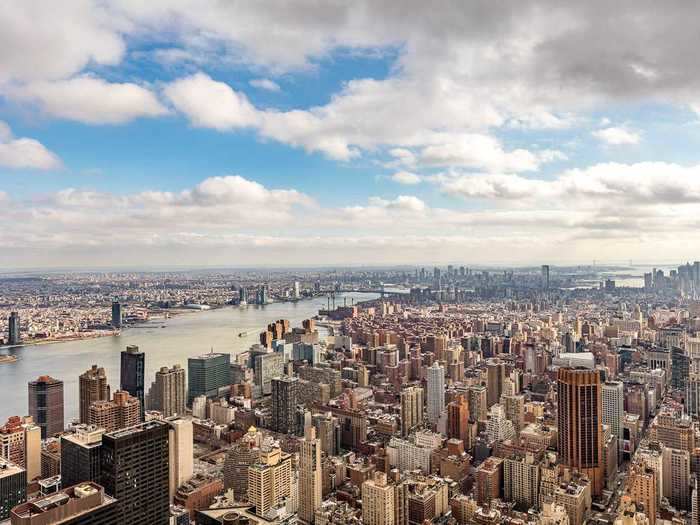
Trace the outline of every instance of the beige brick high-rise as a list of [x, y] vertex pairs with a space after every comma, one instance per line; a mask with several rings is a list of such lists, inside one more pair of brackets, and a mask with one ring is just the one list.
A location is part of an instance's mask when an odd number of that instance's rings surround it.
[[305, 429], [305, 435], [300, 444], [299, 459], [299, 508], [298, 513], [300, 520], [306, 523], [313, 523], [315, 511], [321, 506], [322, 500], [322, 477], [321, 454], [321, 440], [316, 438], [315, 427], [310, 426]]
[[373, 479], [367, 480], [362, 484], [362, 518], [364, 525], [395, 525], [394, 500], [394, 495], [395, 487], [387, 483], [387, 479], [386, 474], [379, 472], [375, 472]]
[[107, 432], [111, 432], [136, 425], [140, 422], [140, 401], [135, 397], [131, 396], [128, 392], [120, 390], [114, 393], [113, 401], [96, 401], [91, 404], [88, 411], [88, 424], [104, 428]]

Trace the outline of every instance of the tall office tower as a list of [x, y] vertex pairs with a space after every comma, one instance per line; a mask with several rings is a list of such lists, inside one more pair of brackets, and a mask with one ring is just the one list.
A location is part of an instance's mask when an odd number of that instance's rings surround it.
[[120, 523], [147, 525], [168, 525], [169, 519], [169, 425], [163, 421], [153, 420], [127, 429], [105, 434], [103, 438], [101, 461], [101, 482], [107, 494], [117, 499], [121, 517]]
[[293, 295], [294, 299], [299, 299], [300, 297], [300, 283], [297, 281], [294, 282], [293, 291]]
[[561, 462], [566, 465], [585, 474], [590, 479], [592, 496], [600, 496], [603, 486], [603, 463], [602, 450], [603, 444], [602, 421], [602, 406], [601, 379], [599, 370], [560, 368], [557, 376], [558, 398], [558, 449]]
[[104, 369], [93, 364], [92, 367], [79, 376], [79, 417], [80, 423], [88, 423], [88, 410], [91, 404], [96, 401], [108, 401], [110, 397], [110, 388], [107, 382], [106, 374]]
[[36, 380], [28, 383], [28, 398], [29, 414], [33, 420], [41, 429], [41, 438], [45, 439], [54, 435], [64, 430], [64, 408], [63, 381], [45, 375], [40, 377]]
[[306, 523], [313, 523], [315, 512], [321, 505], [322, 499], [322, 477], [321, 454], [321, 440], [316, 438], [315, 428], [311, 425], [305, 429], [304, 439], [301, 439], [299, 457], [299, 507], [298, 514], [300, 519]]
[[429, 422], [433, 425], [437, 423], [445, 408], [445, 369], [436, 362], [431, 366], [427, 368], [427, 396], [428, 418]]
[[122, 326], [123, 320], [122, 305], [116, 300], [112, 302], [111, 309], [111, 324], [113, 328], [121, 328]]
[[214, 398], [218, 397], [219, 389], [230, 386], [230, 354], [216, 353], [213, 352], [190, 358], [188, 358], [188, 405], [191, 405], [194, 398], [200, 395], [204, 395], [208, 398]]
[[395, 487], [387, 482], [387, 477], [385, 473], [381, 472], [375, 472], [373, 478], [367, 480], [362, 483], [362, 523], [365, 525], [395, 525]]
[[185, 371], [179, 364], [175, 364], [172, 368], [163, 367], [156, 373], [154, 382], [149, 392], [150, 409], [159, 411], [165, 418], [177, 415], [182, 415], [185, 413], [186, 401], [186, 388]]
[[688, 451], [665, 447], [662, 453], [662, 465], [663, 471], [662, 475], [663, 495], [677, 510], [691, 510], [690, 505], [690, 455]]
[[525, 396], [520, 394], [515, 395], [505, 395], [501, 396], [501, 404], [504, 408], [506, 418], [512, 422], [516, 437], [519, 436], [520, 432], [525, 426]]
[[649, 520], [649, 525], [655, 525], [657, 504], [657, 473], [643, 462], [634, 462], [629, 470], [629, 475], [627, 485], [627, 491], [635, 503], [642, 505]]
[[459, 394], [453, 401], [448, 404], [447, 409], [447, 434], [448, 438], [454, 438], [462, 440], [466, 449], [470, 449], [468, 419], [469, 421], [469, 406], [463, 395]]
[[248, 298], [247, 289], [244, 287], [239, 287], [239, 305], [243, 306], [247, 305]]
[[316, 429], [316, 434], [321, 442], [321, 450], [328, 456], [335, 456], [340, 454], [340, 445], [341, 433], [340, 424], [338, 418], [329, 413], [317, 414], [312, 417], [313, 424]]
[[27, 477], [26, 470], [14, 463], [0, 457], [0, 520], [4, 520], [10, 517], [10, 512], [12, 508], [26, 501]]
[[11, 313], [8, 319], [8, 344], [12, 345], [16, 345], [21, 343], [20, 318], [18, 312], [11, 312]]
[[494, 404], [499, 403], [501, 395], [503, 394], [504, 386], [507, 375], [506, 374], [506, 363], [497, 359], [489, 359], [486, 364], [487, 370], [487, 405], [489, 408]]
[[141, 411], [138, 399], [130, 395], [125, 391], [118, 391], [114, 393], [112, 401], [96, 401], [91, 404], [88, 411], [88, 424], [105, 429], [106, 432], [111, 432], [136, 425], [141, 421], [140, 415]]
[[143, 420], [145, 408], [144, 388], [145, 382], [145, 354], [139, 350], [139, 346], [129, 345], [126, 350], [121, 352], [120, 385], [120, 389], [127, 392], [132, 396], [138, 399], [140, 406], [140, 418]]
[[180, 417], [172, 417], [165, 420], [169, 427], [169, 464], [170, 468], [169, 491], [170, 497], [173, 497], [177, 488], [192, 478], [193, 474], [193, 425], [191, 419], [184, 419]]
[[41, 475], [41, 429], [35, 425], [30, 417], [21, 418], [17, 416], [11, 416], [4, 426], [0, 427], [0, 457], [18, 465], [27, 471], [27, 478], [30, 482]]
[[11, 525], [42, 525], [53, 524], [76, 525], [111, 525], [120, 523], [119, 509], [116, 500], [105, 494], [102, 486], [89, 482], [65, 488], [58, 492], [45, 495], [16, 507], [11, 512]]
[[286, 377], [272, 379], [272, 429], [280, 433], [293, 434], [297, 433], [295, 416], [299, 387], [299, 379], [295, 377]]
[[541, 283], [542, 289], [547, 290], [550, 288], [550, 266], [548, 265], [542, 265], [541, 270]]
[[617, 436], [618, 444], [618, 462], [622, 462], [624, 439], [623, 433], [624, 411], [624, 386], [622, 382], [618, 381], [607, 381], [602, 386], [602, 423], [609, 426], [613, 435]]
[[469, 407], [469, 413], [471, 418], [476, 421], [486, 421], [488, 412], [487, 401], [487, 388], [482, 385], [473, 385], [468, 388], [468, 392], [467, 392]]
[[424, 405], [424, 391], [422, 387], [418, 386], [411, 386], [401, 390], [400, 395], [400, 402], [401, 432], [403, 436], [407, 436], [413, 430], [421, 425], [423, 421]]
[[268, 450], [261, 451], [258, 462], [248, 468], [248, 501], [255, 506], [255, 514], [262, 517], [266, 516], [271, 510], [284, 504], [286, 499], [290, 497], [292, 464], [291, 455], [283, 452], [277, 446]]
[[60, 448], [61, 458], [60, 466], [62, 486], [69, 487], [84, 482], [100, 482], [100, 470], [101, 466], [100, 459], [102, 443], [102, 437], [106, 430], [102, 428], [86, 425], [78, 425], [74, 433], [62, 435]]

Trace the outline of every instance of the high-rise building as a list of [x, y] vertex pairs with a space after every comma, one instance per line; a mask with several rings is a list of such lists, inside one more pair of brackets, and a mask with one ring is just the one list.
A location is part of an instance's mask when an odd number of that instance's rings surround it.
[[278, 432], [289, 434], [295, 434], [297, 430], [295, 415], [298, 400], [299, 378], [285, 376], [272, 379], [272, 429]]
[[489, 408], [494, 404], [499, 403], [501, 395], [504, 393], [504, 386], [507, 375], [506, 374], [506, 363], [498, 359], [489, 359], [486, 364], [487, 370], [487, 405]]
[[304, 438], [300, 441], [299, 462], [299, 518], [306, 523], [313, 523], [315, 512], [321, 505], [322, 499], [322, 478], [321, 455], [321, 444], [320, 439], [316, 438], [315, 428], [310, 426], [305, 429]]
[[192, 420], [179, 417], [172, 417], [165, 420], [169, 427], [169, 454], [170, 476], [169, 485], [170, 497], [172, 498], [178, 487], [193, 477], [193, 427]]
[[136, 425], [141, 421], [140, 413], [141, 413], [139, 400], [125, 391], [118, 391], [114, 393], [112, 401], [96, 401], [91, 404], [88, 411], [88, 424], [105, 429], [106, 432], [111, 432]]
[[121, 352], [120, 383], [120, 389], [127, 392], [132, 396], [138, 399], [140, 406], [140, 417], [142, 421], [145, 408], [145, 393], [144, 389], [145, 381], [145, 354], [139, 350], [139, 346], [129, 345], [126, 350]]
[[364, 525], [395, 525], [395, 507], [395, 487], [387, 482], [387, 477], [385, 473], [381, 472], [375, 472], [373, 478], [367, 480], [362, 483], [362, 521]]
[[599, 370], [560, 368], [557, 376], [558, 398], [558, 449], [561, 462], [566, 465], [585, 474], [591, 482], [591, 495], [600, 496], [603, 486], [603, 450], [601, 377]]
[[339, 420], [331, 413], [325, 413], [312, 416], [312, 420], [313, 424], [316, 429], [316, 436], [320, 439], [322, 451], [328, 456], [335, 456], [340, 454], [340, 450], [341, 432]]
[[101, 482], [107, 494], [117, 499], [122, 523], [146, 525], [168, 525], [169, 519], [169, 425], [163, 421], [153, 420], [127, 429], [105, 434], [103, 438], [101, 461]]
[[541, 283], [542, 289], [547, 290], [550, 288], [550, 266], [548, 265], [542, 265], [541, 270]]
[[33, 421], [31, 417], [24, 417], [12, 416], [0, 429], [0, 457], [18, 465], [26, 470], [27, 481], [31, 481], [41, 476], [41, 430]]
[[467, 402], [463, 395], [459, 394], [453, 401], [448, 404], [447, 409], [447, 434], [448, 438], [454, 438], [464, 441], [466, 449], [470, 448], [469, 439], [469, 428], [468, 424], [469, 416], [469, 407]]
[[111, 307], [111, 324], [113, 328], [122, 328], [123, 317], [122, 310], [122, 305], [117, 301], [113, 301]]
[[61, 458], [60, 465], [62, 486], [69, 487], [84, 482], [95, 482], [99, 483], [100, 479], [102, 437], [105, 431], [101, 428], [87, 425], [78, 425], [73, 433], [62, 435], [60, 448]]
[[622, 461], [624, 440], [623, 432], [624, 412], [624, 386], [622, 382], [618, 381], [607, 381], [602, 386], [602, 423], [609, 426], [613, 435], [617, 436], [618, 448], [618, 461]]
[[256, 515], [264, 517], [272, 510], [283, 505], [291, 493], [292, 465], [291, 455], [283, 452], [277, 446], [268, 450], [261, 451], [258, 462], [248, 468], [248, 501], [255, 506]]
[[436, 425], [445, 408], [445, 370], [438, 362], [434, 362], [432, 366], [428, 367], [427, 372], [427, 397], [428, 419], [431, 424]]
[[504, 490], [503, 497], [505, 501], [514, 502], [519, 510], [525, 510], [538, 506], [539, 502], [540, 476], [540, 467], [536, 457], [531, 453], [514, 453], [503, 459], [503, 478]]
[[245, 501], [247, 498], [248, 484], [248, 471], [249, 467], [257, 462], [260, 454], [263, 436], [261, 432], [254, 427], [250, 427], [247, 433], [238, 440], [229, 451], [226, 456], [224, 467], [224, 485], [226, 490], [233, 490], [234, 501]]
[[214, 398], [218, 397], [220, 388], [230, 386], [230, 354], [218, 353], [211, 352], [209, 353], [194, 357], [188, 358], [188, 405], [191, 405], [194, 398], [200, 395], [204, 395], [208, 398]]
[[175, 364], [172, 368], [162, 367], [155, 375], [155, 380], [150, 389], [148, 398], [150, 409], [158, 411], [165, 417], [169, 417], [184, 414], [186, 405], [186, 388], [185, 371], [179, 364]]
[[401, 435], [406, 436], [417, 427], [421, 425], [423, 421], [424, 403], [424, 391], [422, 387], [418, 386], [411, 386], [400, 390], [400, 399]]
[[0, 457], [0, 520], [4, 520], [10, 517], [10, 512], [12, 508], [26, 501], [27, 479], [26, 470], [14, 463]]
[[492, 499], [500, 498], [503, 487], [503, 459], [495, 456], [489, 457], [480, 464], [475, 473], [475, 491], [477, 502], [481, 505], [488, 505]]
[[663, 494], [676, 509], [681, 510], [691, 510], [690, 503], [690, 455], [688, 451], [664, 447], [662, 454], [662, 462], [663, 472], [662, 476]]
[[486, 422], [488, 413], [487, 400], [487, 388], [482, 385], [473, 385], [468, 388], [468, 392], [467, 392], [469, 407], [469, 413], [471, 418], [476, 421], [481, 421]]
[[88, 411], [91, 404], [96, 401], [108, 401], [110, 397], [110, 388], [107, 382], [106, 374], [104, 369], [93, 364], [92, 367], [79, 376], [79, 417], [80, 423], [88, 423]]
[[104, 493], [104, 488], [95, 483], [81, 483], [52, 494], [48, 494], [16, 507], [11, 512], [11, 525], [43, 525], [52, 524], [81, 525], [110, 525], [121, 523], [117, 501]]
[[18, 312], [11, 312], [11, 313], [8, 319], [8, 344], [13, 345], [17, 345], [21, 343], [20, 318]]
[[495, 404], [490, 408], [486, 431], [488, 437], [491, 442], [497, 442], [512, 439], [516, 437], [514, 425], [506, 416], [505, 408], [499, 404]]
[[41, 438], [45, 439], [63, 431], [64, 429], [64, 406], [63, 381], [45, 375], [40, 377], [36, 380], [28, 383], [28, 396], [29, 414], [32, 418], [35, 424], [39, 426], [41, 430]]
[[506, 418], [512, 422], [516, 436], [519, 436], [520, 432], [525, 427], [525, 396], [520, 394], [513, 395], [501, 395], [501, 404], [504, 408]]
[[643, 506], [644, 511], [649, 520], [649, 525], [655, 525], [658, 493], [657, 495], [658, 478], [657, 473], [642, 461], [633, 463], [629, 470], [629, 476], [627, 484], [627, 491], [635, 503]]

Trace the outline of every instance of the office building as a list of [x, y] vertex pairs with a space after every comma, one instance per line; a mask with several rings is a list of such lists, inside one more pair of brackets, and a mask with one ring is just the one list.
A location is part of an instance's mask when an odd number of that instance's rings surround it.
[[60, 467], [62, 486], [69, 487], [84, 482], [100, 482], [101, 457], [102, 437], [105, 431], [101, 428], [87, 425], [80, 425], [74, 428], [74, 433], [61, 435], [60, 452], [61, 456]]
[[299, 378], [285, 376], [272, 379], [271, 385], [272, 389], [272, 429], [280, 433], [293, 434], [297, 434], [297, 428], [295, 416], [298, 399], [299, 383]]
[[338, 418], [329, 413], [317, 414], [312, 416], [312, 422], [316, 430], [316, 434], [321, 443], [321, 449], [328, 457], [339, 455], [340, 453], [341, 432], [340, 425]]
[[632, 464], [629, 470], [629, 475], [627, 485], [627, 490], [629, 495], [636, 504], [642, 506], [649, 520], [649, 525], [655, 525], [658, 493], [658, 476], [655, 470], [646, 465], [643, 461], [639, 461]]
[[516, 394], [514, 395], [502, 395], [500, 404], [503, 406], [506, 418], [507, 419], [512, 422], [516, 438], [518, 436], [525, 425], [525, 396], [520, 394]]
[[465, 449], [470, 448], [469, 439], [469, 408], [468, 403], [462, 394], [458, 394], [453, 401], [448, 404], [447, 409], [447, 437], [458, 439], [464, 442]]
[[511, 454], [503, 460], [503, 496], [505, 501], [516, 503], [516, 508], [525, 511], [539, 505], [540, 474], [540, 466], [534, 454], [530, 453], [518, 453]]
[[261, 451], [257, 462], [248, 468], [248, 501], [255, 506], [255, 515], [262, 517], [267, 516], [271, 510], [278, 508], [284, 505], [291, 494], [292, 464], [291, 454], [283, 453], [279, 447], [274, 447], [267, 450]]
[[169, 426], [169, 463], [170, 467], [169, 492], [171, 499], [175, 492], [181, 485], [189, 480], [193, 475], [194, 452], [193, 451], [193, 427], [192, 420], [179, 417], [174, 417], [164, 420]]
[[110, 397], [110, 389], [104, 368], [92, 364], [92, 367], [79, 376], [79, 417], [80, 423], [88, 423], [88, 410], [91, 404], [96, 401], [108, 401]]
[[230, 354], [216, 353], [213, 352], [195, 357], [188, 358], [188, 405], [190, 405], [195, 397], [203, 395], [209, 398], [218, 398], [220, 389], [230, 386]]
[[8, 319], [8, 345], [17, 345], [21, 343], [20, 318], [18, 312], [11, 312], [11, 313]]
[[69, 487], [52, 494], [46, 495], [15, 507], [11, 513], [11, 525], [46, 525], [50, 524], [81, 525], [112, 525], [121, 523], [116, 500], [105, 494], [103, 487], [95, 483], [88, 482]]
[[507, 375], [506, 374], [506, 363], [497, 359], [489, 359], [486, 364], [487, 370], [487, 405], [489, 408], [493, 405], [500, 402], [501, 395], [504, 393], [504, 386]]
[[387, 477], [385, 473], [381, 472], [375, 472], [373, 478], [367, 480], [362, 483], [362, 521], [364, 525], [395, 525], [395, 487], [387, 482]]
[[550, 265], [542, 265], [541, 270], [541, 286], [543, 290], [548, 290], [550, 287]]
[[118, 391], [114, 393], [112, 401], [96, 401], [91, 404], [88, 411], [88, 424], [105, 429], [106, 432], [111, 432], [136, 425], [141, 421], [141, 412], [139, 400], [125, 391]]
[[121, 517], [123, 523], [145, 525], [168, 525], [169, 517], [169, 426], [165, 422], [154, 420], [136, 426], [110, 433], [104, 434], [101, 459], [101, 484], [105, 487], [105, 492], [117, 500]]
[[179, 415], [184, 415], [186, 404], [186, 386], [185, 371], [179, 364], [175, 364], [172, 368], [162, 367], [155, 375], [155, 380], [150, 389], [148, 398], [150, 410], [155, 410], [159, 412], [166, 418]]
[[407, 436], [423, 423], [424, 403], [424, 391], [422, 387], [418, 386], [411, 386], [401, 390], [400, 397], [401, 435]]
[[10, 512], [12, 508], [26, 501], [27, 477], [26, 470], [16, 464], [1, 458], [0, 459], [0, 520], [4, 520], [10, 517]]
[[126, 350], [121, 352], [120, 381], [120, 389], [127, 392], [132, 396], [138, 399], [140, 406], [140, 419], [143, 420], [143, 416], [145, 409], [145, 393], [144, 388], [145, 382], [145, 354], [139, 350], [139, 346], [129, 345]]
[[663, 471], [662, 475], [663, 495], [676, 509], [690, 511], [690, 486], [691, 482], [690, 469], [690, 455], [688, 451], [664, 447], [662, 454], [662, 465]]
[[0, 457], [18, 465], [26, 470], [27, 481], [31, 481], [41, 476], [41, 430], [33, 421], [31, 417], [24, 417], [12, 416], [0, 429]]
[[41, 430], [41, 438], [45, 439], [61, 432], [64, 430], [64, 406], [63, 381], [58, 380], [45, 375], [40, 377], [36, 380], [28, 383], [28, 398], [29, 414], [32, 418], [35, 424], [39, 426]]
[[322, 498], [322, 477], [321, 454], [321, 443], [320, 439], [316, 438], [315, 428], [309, 425], [305, 430], [305, 434], [300, 444], [299, 459], [299, 507], [298, 514], [300, 519], [305, 523], [313, 523], [315, 512], [321, 506]]
[[622, 382], [618, 381], [607, 381], [602, 386], [602, 420], [603, 424], [609, 426], [612, 434], [617, 437], [618, 449], [618, 461], [622, 461], [624, 438], [623, 432], [624, 412], [624, 386]]
[[436, 425], [445, 408], [445, 369], [436, 362], [431, 366], [427, 368], [427, 397], [428, 419], [431, 425]]
[[122, 309], [122, 305], [117, 301], [113, 301], [111, 307], [111, 323], [112, 327], [118, 329], [122, 327], [123, 318]]
[[591, 495], [600, 496], [603, 486], [603, 466], [602, 397], [600, 372], [596, 370], [564, 368], [560, 368], [557, 375], [558, 403], [558, 449], [560, 462], [586, 475], [591, 482]]

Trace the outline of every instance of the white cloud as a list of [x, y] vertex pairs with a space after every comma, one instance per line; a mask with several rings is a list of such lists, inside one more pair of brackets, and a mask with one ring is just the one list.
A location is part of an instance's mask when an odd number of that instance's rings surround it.
[[0, 120], [0, 166], [14, 169], [21, 168], [46, 170], [59, 168], [61, 165], [59, 158], [38, 141], [30, 138], [14, 138], [8, 125]]
[[12, 90], [10, 95], [16, 98], [36, 102], [44, 112], [56, 117], [92, 124], [120, 124], [141, 117], [154, 117], [164, 115], [167, 111], [154, 94], [146, 88], [133, 83], [110, 83], [100, 78], [88, 74], [68, 79], [46, 82], [34, 82]]
[[281, 90], [280, 85], [275, 82], [269, 79], [265, 78], [256, 79], [250, 80], [249, 84], [254, 87], [260, 89], [272, 92], [278, 92]]
[[601, 141], [611, 145], [632, 145], [640, 143], [641, 138], [640, 134], [622, 127], [609, 127], [591, 132], [593, 136]]
[[391, 180], [400, 184], [408, 185], [412, 185], [419, 184], [422, 180], [420, 176], [414, 173], [404, 171], [400, 171], [395, 173], [391, 176]]

